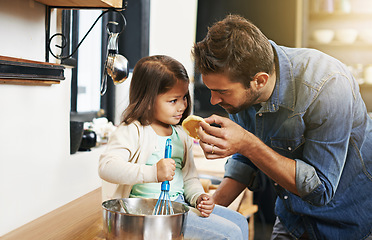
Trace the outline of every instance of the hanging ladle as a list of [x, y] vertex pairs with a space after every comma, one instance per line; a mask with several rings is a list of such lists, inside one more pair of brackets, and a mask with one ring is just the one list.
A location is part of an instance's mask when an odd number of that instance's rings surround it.
[[[101, 96], [103, 96], [107, 89], [107, 73], [111, 77], [115, 85], [119, 84], [125, 81], [128, 77], [129, 73], [129, 69], [128, 60], [123, 56], [119, 54], [118, 47], [118, 42], [119, 36], [124, 29], [125, 26], [123, 27], [122, 31], [118, 33], [114, 33], [110, 31], [108, 25], [111, 24], [118, 25], [118, 23], [110, 21], [106, 26], [106, 29], [109, 35], [108, 45], [107, 50], [107, 57], [105, 63], [103, 76], [101, 87]], [[124, 21], [124, 25], [127, 25], [125, 19], [123, 16]]]

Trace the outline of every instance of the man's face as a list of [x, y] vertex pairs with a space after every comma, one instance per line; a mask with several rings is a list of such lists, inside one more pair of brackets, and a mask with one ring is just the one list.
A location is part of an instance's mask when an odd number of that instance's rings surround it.
[[202, 75], [203, 82], [211, 91], [211, 97], [210, 101], [213, 106], [217, 104], [224, 108], [228, 113], [233, 114], [238, 112], [253, 105], [258, 103], [258, 99], [260, 95], [258, 91], [257, 91], [251, 87], [246, 89], [242, 83], [236, 82], [231, 82], [228, 76], [221, 74], [209, 74], [205, 75]]

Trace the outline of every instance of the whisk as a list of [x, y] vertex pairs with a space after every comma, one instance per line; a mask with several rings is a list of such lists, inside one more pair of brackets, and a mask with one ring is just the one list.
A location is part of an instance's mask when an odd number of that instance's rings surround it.
[[[169, 181], [163, 181], [161, 185], [161, 193], [153, 211], [153, 215], [170, 215], [174, 214], [173, 208], [172, 205], [169, 194], [170, 186]], [[168, 139], [166, 140], [165, 153], [165, 158], [171, 158], [172, 149], [171, 140], [172, 139]]]

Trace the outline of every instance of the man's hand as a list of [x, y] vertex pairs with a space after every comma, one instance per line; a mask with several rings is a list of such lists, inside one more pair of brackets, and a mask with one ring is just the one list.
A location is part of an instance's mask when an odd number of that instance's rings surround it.
[[[250, 132], [248, 132], [240, 126], [227, 118], [215, 115], [213, 115], [205, 119], [206, 123], [200, 121], [200, 126], [198, 131], [198, 135], [200, 138], [200, 145], [203, 150], [205, 155], [207, 159], [216, 159], [226, 157], [236, 153], [240, 151], [244, 137]], [[219, 128], [208, 125], [213, 123], [222, 126]]]
[[[198, 133], [200, 139], [199, 143], [207, 159], [216, 159], [226, 157], [236, 153], [239, 153], [246, 157], [263, 172], [282, 187], [297, 195], [299, 194], [296, 185], [296, 162], [292, 159], [282, 156], [266, 145], [261, 140], [251, 133], [229, 119], [219, 116], [213, 115], [210, 117], [205, 119], [206, 123], [200, 122], [200, 126]], [[211, 123], [219, 124], [221, 128], [210, 126]]]

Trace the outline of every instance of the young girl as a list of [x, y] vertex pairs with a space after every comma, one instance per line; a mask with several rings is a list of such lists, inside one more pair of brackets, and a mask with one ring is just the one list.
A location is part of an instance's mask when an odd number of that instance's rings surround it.
[[[99, 164], [99, 175], [104, 180], [102, 187], [104, 200], [116, 198], [141, 197], [158, 199], [161, 191], [161, 181], [170, 181], [170, 193], [171, 200], [190, 205], [197, 209], [190, 208], [187, 219], [184, 235], [185, 239], [248, 239], [248, 226], [247, 221], [241, 214], [226, 208], [214, 204], [212, 197], [206, 194], [198, 178], [198, 174], [194, 164], [192, 151], [193, 141], [183, 130], [179, 124], [190, 114], [189, 78], [183, 65], [171, 57], [165, 56], [151, 56], [140, 59], [134, 69], [130, 87], [129, 105], [123, 114], [122, 122], [110, 137], [106, 151], [102, 154]], [[172, 142], [172, 158], [164, 158], [165, 143], [169, 137]]]

